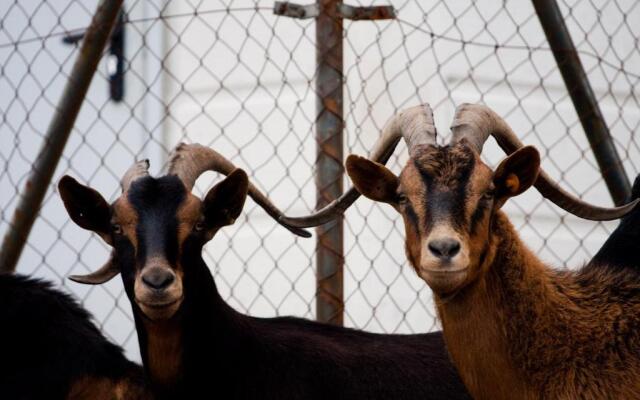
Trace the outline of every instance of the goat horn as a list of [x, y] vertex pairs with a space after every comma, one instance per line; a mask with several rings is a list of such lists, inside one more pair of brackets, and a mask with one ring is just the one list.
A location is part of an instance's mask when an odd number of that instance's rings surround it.
[[[227, 175], [237, 168], [230, 161], [220, 154], [212, 149], [198, 144], [190, 144], [180, 143], [173, 151], [170, 157], [168, 173], [176, 175], [183, 183], [189, 192], [191, 191], [198, 177], [203, 173], [210, 170]], [[273, 218], [281, 225], [295, 234], [304, 237], [310, 237], [311, 235], [308, 231], [292, 226], [281, 220], [282, 212], [272, 204], [272, 202], [263, 194], [249, 181], [248, 195]]]
[[127, 191], [132, 183], [136, 180], [145, 176], [148, 176], [149, 160], [145, 159], [137, 162], [132, 165], [126, 172], [121, 180], [121, 187], [123, 193]]
[[[412, 107], [400, 112], [391, 118], [386, 124], [379, 139], [371, 152], [370, 160], [385, 164], [393, 153], [400, 139], [404, 138], [410, 155], [412, 155], [418, 145], [435, 144], [437, 135], [432, 110], [428, 103]], [[303, 228], [322, 225], [341, 215], [356, 201], [360, 194], [353, 186], [337, 199], [319, 210], [309, 215], [300, 217], [289, 217], [285, 215], [280, 216], [282, 221], [292, 226]]]
[[[462, 104], [456, 110], [454, 120], [451, 127], [453, 134], [451, 142], [455, 143], [464, 137], [480, 155], [483, 145], [490, 135], [494, 137], [498, 144], [506, 154], [510, 154], [523, 146], [513, 131], [503, 119], [487, 106], [470, 104]], [[564, 190], [546, 173], [541, 169], [534, 186], [542, 195], [564, 210], [572, 214], [585, 219], [599, 221], [618, 219], [630, 212], [640, 200], [638, 199], [619, 207], [608, 208], [596, 206], [585, 202]]]
[[120, 271], [115, 265], [113, 261], [113, 252], [109, 259], [101, 268], [94, 272], [89, 274], [83, 275], [73, 275], [68, 278], [78, 283], [94, 285], [105, 283], [117, 275]]

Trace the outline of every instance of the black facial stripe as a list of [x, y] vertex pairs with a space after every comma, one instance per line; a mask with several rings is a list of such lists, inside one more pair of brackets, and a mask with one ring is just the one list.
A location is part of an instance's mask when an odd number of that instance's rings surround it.
[[178, 248], [177, 239], [177, 221], [174, 215], [164, 213], [163, 210], [152, 210], [142, 213], [137, 231], [139, 243], [142, 244], [140, 253], [143, 257], [138, 260], [143, 263], [149, 258], [156, 256], [166, 258], [171, 264], [177, 261]]
[[186, 195], [184, 186], [176, 176], [167, 176], [157, 179], [146, 177], [134, 182], [129, 191], [128, 200], [138, 215], [138, 225], [136, 231], [138, 242], [138, 262], [143, 266], [147, 259], [156, 256], [164, 258], [171, 264], [175, 265], [179, 252], [177, 234], [178, 223], [177, 212]]
[[[418, 170], [426, 187], [427, 191], [425, 202], [423, 204], [426, 216], [426, 227], [433, 226], [437, 221], [450, 219], [454, 228], [463, 229], [466, 223], [465, 206], [467, 199], [467, 188], [469, 184], [469, 179], [475, 167], [475, 163], [471, 162], [464, 164], [458, 164], [452, 172], [456, 174], [455, 179], [445, 179], [440, 179], [442, 182], [437, 183], [429, 173], [414, 160], [414, 164]], [[443, 188], [445, 182], [455, 182], [456, 186]]]
[[489, 244], [487, 241], [483, 247], [483, 248], [479, 258], [479, 266], [483, 265], [486, 259], [488, 252], [489, 248]]
[[469, 185], [469, 179], [475, 167], [475, 163], [471, 162], [460, 169], [460, 176], [458, 180], [459, 184], [454, 188], [454, 192], [452, 208], [453, 214], [453, 221], [455, 227], [462, 228], [465, 224], [465, 213], [466, 209], [465, 205], [467, 202], [468, 198], [467, 194]]
[[[425, 203], [426, 216], [428, 226], [433, 226], [436, 222], [444, 221], [451, 219], [453, 225], [458, 225], [459, 215], [462, 211], [453, 205], [457, 203], [453, 191], [447, 190], [440, 190], [435, 188], [428, 191]], [[461, 217], [464, 217], [463, 212]]]
[[473, 235], [476, 231], [478, 226], [484, 216], [486, 211], [489, 207], [491, 200], [483, 198], [481, 198], [474, 212], [473, 213], [471, 218], [470, 231]]

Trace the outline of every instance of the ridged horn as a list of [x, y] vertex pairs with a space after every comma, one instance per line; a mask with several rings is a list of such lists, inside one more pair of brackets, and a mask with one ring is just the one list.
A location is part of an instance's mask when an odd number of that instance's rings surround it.
[[[455, 143], [464, 138], [480, 155], [484, 144], [489, 136], [493, 136], [499, 145], [507, 155], [512, 153], [523, 146], [517, 136], [505, 121], [487, 106], [464, 103], [457, 108], [451, 128], [453, 134], [451, 142]], [[534, 186], [542, 195], [564, 210], [579, 217], [590, 220], [599, 221], [618, 219], [630, 212], [640, 200], [638, 199], [619, 207], [608, 208], [592, 205], [565, 191], [545, 172], [541, 169]]]
[[[393, 153], [400, 139], [404, 137], [410, 156], [418, 146], [430, 144], [435, 145], [437, 135], [432, 110], [429, 104], [425, 104], [412, 107], [400, 112], [391, 118], [385, 125], [381, 135], [371, 152], [370, 160], [385, 164]], [[360, 194], [353, 186], [337, 199], [321, 209], [309, 215], [298, 217], [281, 216], [281, 220], [289, 225], [302, 228], [318, 226], [328, 222], [340, 216], [356, 201]]]
[[[168, 174], [173, 174], [178, 176], [188, 190], [191, 191], [196, 181], [201, 174], [207, 171], [212, 171], [220, 173], [226, 176], [237, 168], [230, 161], [220, 154], [212, 149], [198, 144], [190, 144], [180, 143], [173, 151], [170, 157]], [[250, 182], [248, 190], [249, 196], [273, 218], [281, 225], [295, 234], [304, 237], [310, 237], [311, 235], [308, 231], [292, 226], [281, 220], [282, 212], [272, 204], [273, 203]]]
[[121, 180], [121, 187], [123, 193], [127, 191], [132, 183], [136, 180], [145, 176], [148, 176], [149, 160], [145, 159], [135, 163], [126, 171]]

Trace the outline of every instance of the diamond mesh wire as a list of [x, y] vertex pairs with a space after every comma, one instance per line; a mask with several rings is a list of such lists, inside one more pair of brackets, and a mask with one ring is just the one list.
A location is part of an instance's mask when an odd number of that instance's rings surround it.
[[[135, 158], [150, 157], [154, 174], [161, 171], [171, 147], [183, 140], [212, 146], [249, 172], [251, 179], [291, 216], [308, 213], [315, 205], [315, 21], [273, 16], [271, 1], [126, 0], [126, 95], [120, 104], [108, 99], [108, 57], [101, 63], [53, 181], [67, 173], [99, 190], [108, 200], [118, 197], [118, 180]], [[427, 100], [434, 107], [441, 143], [446, 143], [455, 106], [462, 102], [484, 102], [506, 117], [523, 141], [542, 150], [544, 168], [568, 190], [591, 202], [603, 205], [612, 204], [531, 3], [525, 2], [391, 0], [399, 16], [394, 21], [344, 21], [345, 151], [366, 154], [372, 147], [386, 119], [398, 110]], [[0, 237], [5, 233], [77, 52], [77, 47], [63, 44], [61, 38], [88, 25], [97, 2], [75, 0], [15, 2], [0, 3], [0, 188]], [[205, 256], [223, 296], [238, 310], [259, 316], [288, 315], [315, 317], [314, 241], [295, 238], [268, 218], [262, 210], [249, 200], [241, 219], [219, 233], [206, 248]], [[437, 329], [430, 292], [405, 262], [402, 223], [391, 208], [361, 198], [345, 215], [345, 324], [377, 332], [421, 332]], [[559, 3], [629, 177], [634, 178], [640, 166], [639, 147], [634, 134], [639, 128], [640, 30], [640, 5], [634, 1], [564, 1]], [[73, 293], [90, 309], [105, 332], [134, 358], [139, 357], [129, 304], [118, 279], [98, 287], [85, 287], [65, 280], [67, 275], [96, 269], [109, 251], [99, 239], [71, 224], [52, 183], [18, 267], [18, 272], [51, 279]], [[613, 225], [576, 220], [530, 191], [505, 206], [527, 243], [544, 259], [561, 268], [575, 266], [592, 256]], [[398, 149], [388, 165], [397, 173], [406, 159], [405, 148]], [[493, 166], [503, 155], [492, 142], [483, 156]], [[211, 173], [200, 179], [196, 190], [202, 195], [218, 177]]]

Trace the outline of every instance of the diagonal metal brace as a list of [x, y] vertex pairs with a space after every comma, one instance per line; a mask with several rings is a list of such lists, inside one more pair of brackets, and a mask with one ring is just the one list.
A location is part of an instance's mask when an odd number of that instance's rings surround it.
[[[375, 20], [396, 19], [396, 14], [395, 9], [391, 6], [379, 6], [359, 7], [347, 5], [339, 2], [336, 6], [337, 15], [344, 19], [355, 20]], [[318, 4], [301, 5], [293, 3], [277, 1], [275, 2], [273, 11], [275, 15], [280, 15], [300, 19], [307, 19], [314, 18], [319, 16], [319, 9]]]

